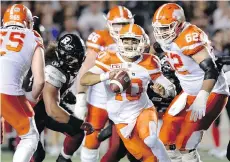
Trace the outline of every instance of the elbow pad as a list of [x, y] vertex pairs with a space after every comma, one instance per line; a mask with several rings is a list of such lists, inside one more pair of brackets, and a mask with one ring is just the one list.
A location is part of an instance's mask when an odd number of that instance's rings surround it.
[[207, 58], [203, 60], [199, 65], [201, 69], [205, 72], [204, 79], [204, 80], [213, 79], [217, 80], [217, 79], [219, 75], [219, 71], [217, 67], [213, 61], [212, 58]]
[[67, 78], [66, 77], [62, 72], [55, 67], [50, 65], [47, 65], [45, 68], [45, 72], [46, 82], [47, 82], [58, 88], [62, 87], [63, 84], [66, 83]]

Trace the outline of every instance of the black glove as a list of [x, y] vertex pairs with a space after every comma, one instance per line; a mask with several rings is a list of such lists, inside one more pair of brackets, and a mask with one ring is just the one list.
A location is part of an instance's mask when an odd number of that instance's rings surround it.
[[94, 132], [94, 128], [93, 127], [90, 123], [86, 122], [83, 122], [85, 121], [79, 119], [72, 115], [70, 115], [70, 118], [68, 122], [68, 125], [72, 126], [73, 130], [77, 131], [76, 132], [78, 131], [79, 133], [79, 129], [81, 129], [85, 131], [86, 131], [87, 136], [88, 135], [93, 133]]

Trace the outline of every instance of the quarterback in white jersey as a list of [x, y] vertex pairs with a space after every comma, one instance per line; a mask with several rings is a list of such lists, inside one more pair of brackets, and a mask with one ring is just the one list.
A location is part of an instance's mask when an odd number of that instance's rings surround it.
[[[16, 4], [9, 7], [4, 14], [3, 21], [3, 27], [0, 31], [1, 40], [0, 41], [0, 80], [1, 115], [17, 132], [21, 140], [17, 147], [16, 151], [13, 158], [13, 162], [29, 162], [35, 150], [36, 150], [39, 137], [34, 120], [34, 112], [28, 100], [33, 103], [37, 102], [44, 85], [45, 76], [44, 71], [44, 55], [42, 38], [37, 33], [32, 30], [33, 26], [33, 18], [29, 9], [23, 5], [19, 4]], [[31, 67], [35, 82], [30, 93], [25, 93], [22, 88], [23, 78]]]
[[[196, 149], [202, 138], [204, 130], [207, 130], [212, 123], [218, 116], [225, 105], [227, 101], [229, 92], [226, 80], [222, 70], [217, 68], [212, 48], [207, 36], [200, 28], [185, 21], [184, 11], [180, 6], [174, 3], [168, 3], [163, 5], [155, 12], [152, 23], [154, 30], [153, 32], [156, 40], [160, 45], [180, 82], [183, 91], [172, 101], [163, 118], [163, 125], [160, 131], [160, 138], [167, 148], [171, 160], [175, 162], [199, 162], [201, 161], [198, 153]], [[181, 153], [175, 150], [175, 148], [179, 149]]]
[[[156, 133], [157, 123], [157, 117], [155, 109], [152, 103], [147, 96], [147, 86], [150, 81], [161, 84], [165, 90], [162, 94], [166, 97], [175, 95], [175, 86], [163, 76], [160, 69], [159, 59], [153, 55], [143, 53], [145, 46], [144, 31], [139, 25], [133, 24], [123, 26], [119, 33], [118, 46], [119, 51], [115, 53], [103, 52], [97, 57], [96, 65], [87, 72], [81, 79], [81, 85], [93, 85], [102, 82], [106, 85], [107, 103], [106, 105], [109, 118], [114, 122], [117, 130], [117, 132], [123, 141], [125, 146], [134, 157], [145, 162], [155, 161], [154, 155], [158, 158], [160, 162], [166, 162], [170, 161], [162, 143], [158, 138]], [[123, 69], [126, 69], [130, 73], [131, 83], [128, 89], [120, 93], [115, 93], [111, 91], [108, 84], [110, 79]]]
[[[101, 129], [103, 129], [108, 120], [108, 115], [106, 109], [106, 104], [107, 98], [104, 85], [101, 83], [89, 87], [86, 100], [86, 93], [87, 87], [80, 85], [80, 79], [84, 73], [86, 73], [89, 69], [95, 65], [95, 61], [97, 57], [99, 52], [107, 50], [111, 52], [116, 52], [117, 50], [116, 38], [121, 27], [127, 24], [133, 24], [134, 20], [133, 16], [129, 10], [125, 7], [121, 6], [113, 6], [108, 13], [106, 18], [107, 20], [107, 25], [108, 29], [98, 30], [93, 31], [89, 36], [86, 42], [87, 50], [87, 54], [84, 62], [79, 72], [77, 82], [77, 96], [76, 94], [77, 101], [75, 111], [76, 116], [82, 119], [86, 118], [86, 120], [92, 124], [95, 130], [91, 135], [87, 135], [81, 151], [81, 162], [93, 162], [97, 160], [99, 151], [100, 142], [97, 137]], [[116, 153], [119, 141], [117, 137], [111, 139], [117, 139], [118, 141], [112, 141], [111, 146], [107, 153], [102, 157], [101, 162], [112, 161], [112, 159], [116, 159]], [[118, 136], [117, 134], [113, 133], [113, 136]], [[65, 138], [69, 138], [70, 144], [72, 140], [68, 137]], [[71, 153], [64, 152], [68, 155]], [[115, 143], [115, 145], [112, 144]]]

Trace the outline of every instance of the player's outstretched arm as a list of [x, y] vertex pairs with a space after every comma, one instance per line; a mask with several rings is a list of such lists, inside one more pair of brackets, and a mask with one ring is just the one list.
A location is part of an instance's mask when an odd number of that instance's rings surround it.
[[102, 74], [97, 74], [92, 72], [92, 71], [96, 71], [98, 72], [97, 68], [100, 69], [96, 66], [95, 66], [88, 71], [88, 72], [83, 75], [80, 81], [81, 85], [86, 86], [91, 86], [104, 81], [111, 79], [120, 71], [118, 70], [111, 71], [100, 73]]
[[43, 98], [45, 105], [46, 111], [49, 116], [55, 120], [61, 123], [66, 123], [72, 127], [73, 131], [70, 131], [73, 133], [66, 132], [73, 135], [74, 135], [74, 131], [75, 133], [79, 132], [80, 129], [82, 129], [86, 131], [86, 134], [91, 134], [94, 130], [91, 124], [87, 123], [88, 122], [83, 123], [83, 120], [81, 120], [77, 118], [72, 115], [68, 114], [68, 112], [63, 109], [59, 106], [59, 96], [60, 96], [59, 92], [59, 88], [58, 88], [47, 82], [46, 83], [43, 92]]
[[[105, 80], [108, 80], [109, 78], [109, 74], [108, 72], [100, 74], [96, 74], [91, 72], [88, 72], [84, 74], [80, 80], [81, 85], [86, 86], [91, 86], [101, 82]], [[100, 77], [101, 76], [103, 77]]]
[[68, 112], [67, 112], [59, 106], [59, 96], [60, 96], [59, 92], [59, 88], [58, 88], [47, 82], [46, 82], [45, 86], [43, 90], [43, 99], [44, 101], [47, 114], [55, 120], [61, 123], [68, 123], [69, 119], [69, 115]]
[[37, 47], [33, 56], [31, 68], [34, 78], [34, 80], [32, 90], [32, 96], [34, 99], [38, 99], [39, 95], [40, 95], [45, 83], [45, 74], [44, 69], [45, 65], [44, 56], [44, 51], [41, 47]]

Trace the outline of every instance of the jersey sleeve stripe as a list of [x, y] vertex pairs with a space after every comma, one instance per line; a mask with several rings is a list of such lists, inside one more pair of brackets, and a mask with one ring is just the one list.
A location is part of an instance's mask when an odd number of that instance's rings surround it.
[[192, 50], [198, 47], [206, 44], [205, 42], [199, 42], [201, 43], [196, 43], [192, 45], [186, 46], [182, 48], [181, 49], [183, 53], [185, 50]]
[[103, 50], [103, 47], [97, 44], [92, 43], [87, 41], [86, 44], [87, 47], [95, 48], [99, 50]]
[[150, 75], [155, 74], [161, 72], [161, 70], [159, 69], [156, 69], [152, 70], [148, 70], [148, 72]]
[[162, 73], [160, 72], [154, 74], [150, 74], [151, 80], [154, 82], [158, 77], [162, 75]]
[[102, 69], [102, 70], [106, 72], [109, 71], [110, 67], [107, 65], [96, 60], [95, 65]]

